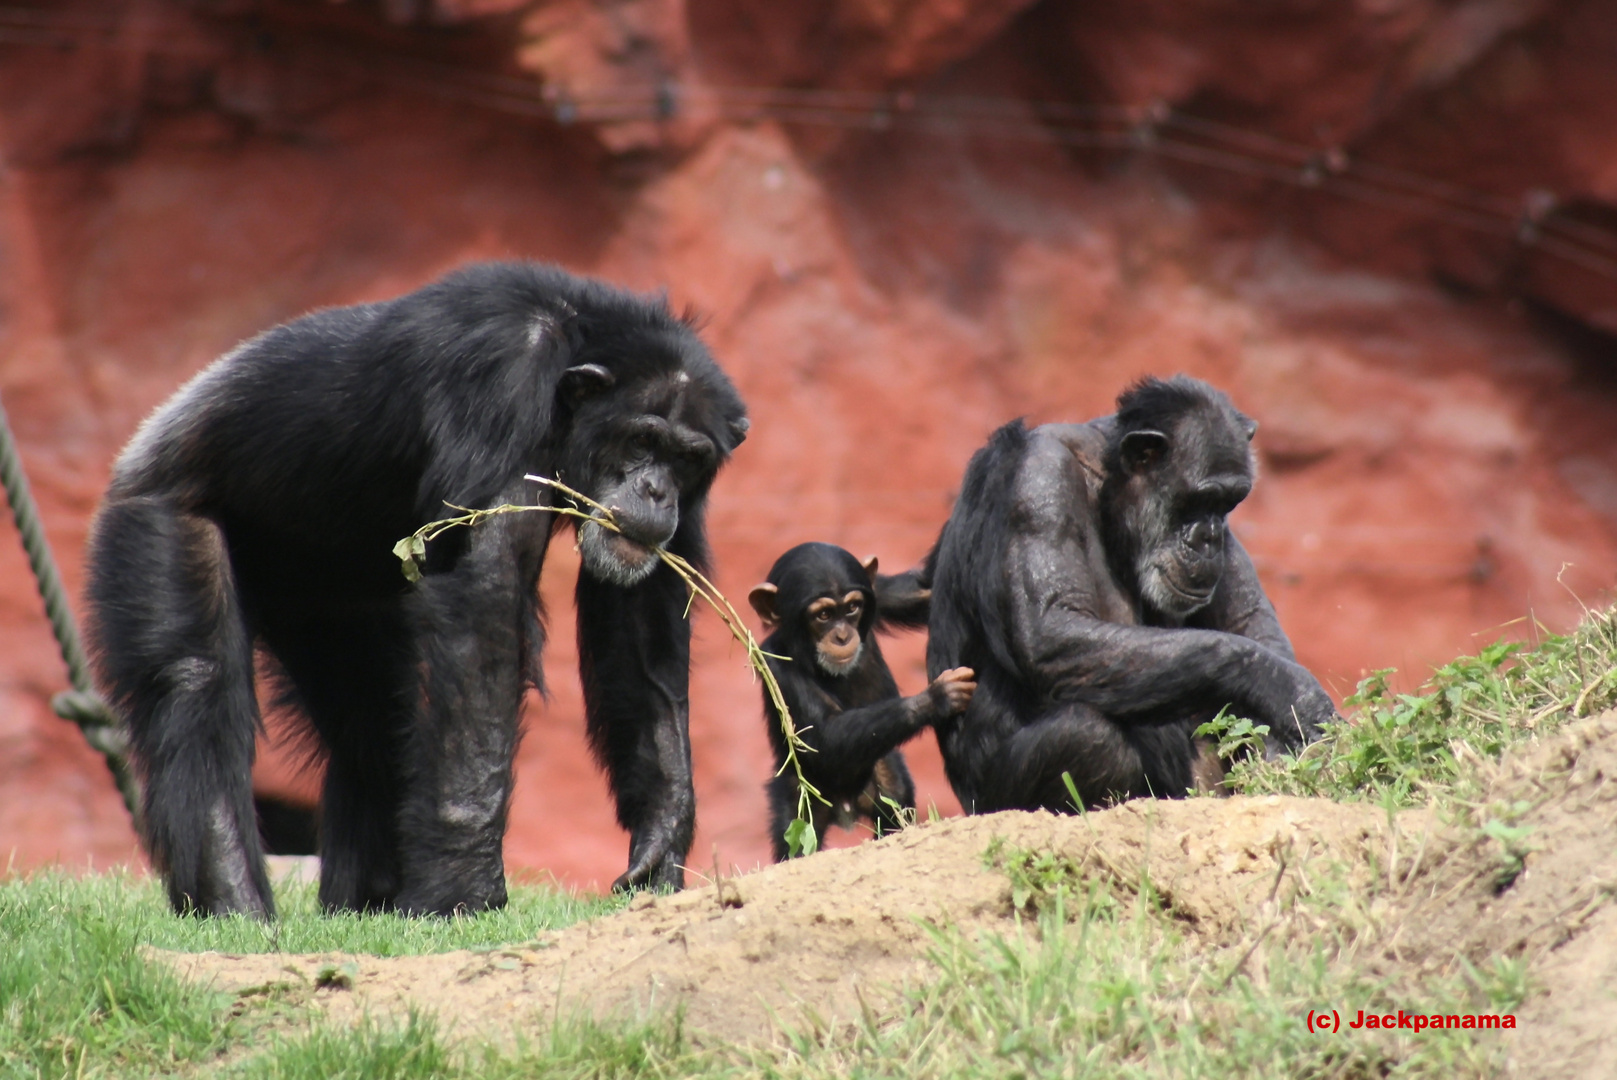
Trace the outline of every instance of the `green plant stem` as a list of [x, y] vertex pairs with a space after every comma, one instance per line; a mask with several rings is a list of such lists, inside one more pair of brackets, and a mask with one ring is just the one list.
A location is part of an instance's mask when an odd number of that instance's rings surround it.
[[[766, 660], [772, 656], [762, 650], [732, 605], [706, 576], [688, 561], [658, 545], [647, 545], [653, 553], [687, 584], [693, 604], [696, 597], [703, 599], [717, 614], [734, 639], [745, 648], [749, 664], [764, 683], [766, 691], [779, 714], [787, 755], [776, 775], [791, 769], [796, 777], [799, 795], [797, 817], [807, 835], [802, 845], [806, 854], [818, 846], [812, 825], [812, 799], [829, 804], [820, 791], [805, 778], [799, 754], [814, 752], [800, 737], [780, 687]], [[419, 580], [426, 544], [453, 527], [474, 527], [490, 517], [513, 513], [548, 512], [570, 517], [622, 534], [610, 509], [557, 480], [530, 474], [525, 479], [553, 489], [572, 502], [571, 506], [506, 504], [479, 510], [445, 503], [461, 515], [427, 523], [394, 546], [394, 553], [401, 559], [405, 576], [412, 581]]]

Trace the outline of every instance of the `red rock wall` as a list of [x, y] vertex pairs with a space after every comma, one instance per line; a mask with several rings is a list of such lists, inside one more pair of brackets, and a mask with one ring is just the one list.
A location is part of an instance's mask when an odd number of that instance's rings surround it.
[[[943, 520], [967, 456], [1006, 418], [1082, 419], [1103, 412], [1128, 379], [1183, 370], [1219, 383], [1260, 422], [1261, 483], [1235, 518], [1302, 657], [1340, 697], [1369, 669], [1398, 665], [1409, 678], [1498, 636], [1566, 629], [1610, 588], [1617, 561], [1617, 387], [1611, 379], [1617, 266], [1600, 261], [1617, 201], [1617, 12], [1598, 2], [1360, 0], [1355, 5], [1203, 3], [985, 0], [781, 4], [752, 0], [470, 0], [155, 3], [55, 5], [0, 19], [0, 385], [64, 572], [76, 591], [85, 527], [114, 456], [143, 414], [239, 338], [316, 306], [392, 296], [471, 258], [534, 257], [670, 296], [708, 315], [707, 337], [750, 403], [755, 433], [717, 484], [711, 521], [721, 589], [738, 598], [791, 543], [823, 538], [900, 568], [921, 557]], [[1318, 148], [1328, 168], [1380, 162], [1524, 208], [1523, 228], [1483, 229], [1332, 181], [1311, 189], [1145, 151], [1090, 150], [959, 123], [861, 132], [701, 108], [703, 89], [736, 85], [980, 95], [1037, 128], [1033, 99], [1170, 107]], [[7, 525], [0, 543], [0, 845], [22, 866], [135, 858], [134, 840], [101, 763], [45, 704], [65, 680], [20, 548]], [[510, 864], [596, 887], [620, 871], [627, 846], [584, 745], [568, 593], [577, 558], [560, 542], [546, 571], [552, 698], [530, 702], [507, 852]], [[741, 654], [711, 617], [698, 614], [692, 697], [700, 824], [692, 863], [751, 866], [766, 856], [761, 789], [770, 765], [757, 697]], [[586, 103], [667, 80], [692, 104], [662, 122], [636, 115], [558, 126], [528, 86]], [[929, 735], [910, 746], [923, 800], [956, 813]], [[260, 790], [308, 795], [285, 750], [268, 748]], [[887, 649], [904, 690], [923, 686], [922, 642], [910, 636]], [[1539, 225], [1577, 237], [1571, 257], [1535, 243]], [[468, 70], [514, 81], [466, 83]]]

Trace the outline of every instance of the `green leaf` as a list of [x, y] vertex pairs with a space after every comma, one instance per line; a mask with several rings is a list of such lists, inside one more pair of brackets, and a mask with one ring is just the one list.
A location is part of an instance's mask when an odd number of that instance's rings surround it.
[[425, 555], [425, 542], [419, 535], [412, 535], [397, 542], [393, 547], [393, 554], [401, 560], [401, 570], [407, 581], [414, 583], [420, 581], [422, 576], [418, 560]]
[[812, 825], [808, 820], [798, 818], [789, 823], [784, 833], [784, 838], [787, 844], [789, 853], [792, 857], [811, 855], [817, 850], [817, 837]]
[[1196, 736], [1216, 739], [1216, 755], [1227, 761], [1241, 754], [1248, 754], [1261, 759], [1265, 738], [1269, 732], [1268, 725], [1254, 724], [1250, 719], [1234, 716], [1226, 705], [1210, 720], [1200, 725], [1195, 731]]
[[1061, 778], [1071, 799], [1074, 809], [1081, 812], [1086, 808], [1077, 787], [1069, 771], [1062, 771]]

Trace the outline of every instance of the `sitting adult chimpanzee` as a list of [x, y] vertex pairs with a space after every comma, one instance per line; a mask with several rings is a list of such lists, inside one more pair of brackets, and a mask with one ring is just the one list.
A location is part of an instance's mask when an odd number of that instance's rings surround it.
[[[789, 660], [768, 659], [801, 738], [812, 751], [798, 756], [804, 777], [831, 805], [813, 801], [812, 824], [817, 837], [831, 821], [850, 829], [860, 817], [872, 820], [881, 831], [899, 828], [898, 810], [914, 810], [914, 786], [898, 747], [928, 725], [961, 712], [974, 692], [973, 672], [962, 667], [939, 673], [923, 693], [901, 698], [874, 634], [880, 623], [872, 584], [877, 564], [874, 556], [862, 564], [845, 549], [822, 543], [804, 543], [779, 557], [764, 583], [754, 587], [748, 598], [769, 633], [761, 648]], [[786, 828], [797, 815], [800, 788], [794, 771], [785, 769], [786, 745], [778, 711], [766, 689], [763, 707], [778, 770], [766, 788], [771, 810], [771, 837], [776, 861], [787, 858]]]
[[100, 683], [127, 723], [144, 784], [144, 838], [177, 910], [273, 914], [249, 783], [258, 713], [253, 687], [255, 645], [273, 657], [285, 695], [309, 721], [326, 758], [320, 827], [321, 901], [326, 908], [438, 913], [496, 907], [506, 901], [502, 849], [523, 685], [542, 683], [537, 585], [555, 514], [506, 515], [433, 541], [417, 584], [404, 580], [391, 546], [453, 505], [552, 504], [550, 490], [523, 480], [525, 472], [560, 478], [612, 509], [623, 534], [586, 522], [578, 529], [583, 569], [577, 582], [578, 636], [590, 741], [608, 776], [631, 847], [619, 886], [680, 886], [694, 822], [688, 731], [687, 589], [647, 546], [659, 544], [699, 564], [707, 558], [702, 517], [711, 480], [748, 428], [741, 400], [693, 331], [664, 304], [532, 263], [475, 265], [393, 301], [320, 311], [266, 332], [214, 362], [147, 420], [120, 457], [89, 542], [89, 594]]
[[1086, 807], [1140, 795], [1182, 796], [1192, 784], [1200, 748], [1192, 732], [1224, 706], [1269, 727], [1270, 750], [1303, 746], [1335, 712], [1331, 700], [1313, 676], [1298, 663], [1241, 545], [1227, 530], [1226, 517], [1249, 493], [1254, 475], [1249, 444], [1257, 425], [1208, 384], [1181, 377], [1140, 381], [1120, 395], [1117, 414], [1082, 424], [1052, 424], [1028, 430], [1018, 420], [999, 429], [969, 463], [957, 503], [917, 581], [931, 585], [928, 666], [934, 673], [966, 665], [978, 673], [979, 688], [966, 712], [935, 724], [950, 781], [968, 813], [1015, 808], [1073, 809], [1063, 774], [1070, 774]]

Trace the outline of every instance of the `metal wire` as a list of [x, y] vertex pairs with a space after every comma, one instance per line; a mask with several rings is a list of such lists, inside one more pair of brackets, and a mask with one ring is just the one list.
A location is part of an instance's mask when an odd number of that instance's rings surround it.
[[[1147, 108], [1000, 97], [803, 88], [688, 85], [672, 82], [578, 94], [522, 78], [398, 55], [380, 56], [305, 42], [292, 49], [259, 32], [252, 48], [292, 66], [372, 79], [411, 92], [560, 124], [660, 121], [692, 115], [731, 120], [771, 120], [786, 124], [1039, 141], [1063, 146], [1136, 152], [1317, 191], [1507, 240], [1514, 250], [1530, 248], [1617, 282], [1617, 233], [1565, 216], [1552, 192], [1532, 188], [1522, 201], [1359, 159], [1339, 147], [1318, 147], [1180, 112], [1160, 102]], [[32, 47], [80, 44], [155, 52], [197, 52], [196, 27], [153, 11], [64, 13], [41, 8], [0, 6], [0, 46]]]

